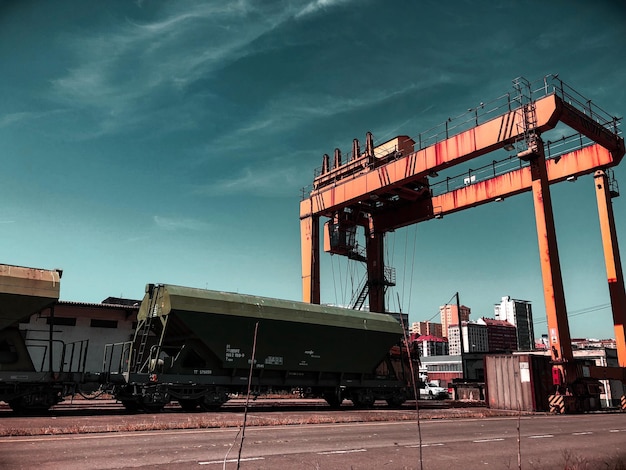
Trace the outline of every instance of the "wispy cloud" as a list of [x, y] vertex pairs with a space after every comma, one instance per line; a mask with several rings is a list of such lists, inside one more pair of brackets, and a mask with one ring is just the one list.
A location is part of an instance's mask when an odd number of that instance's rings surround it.
[[383, 104], [388, 101], [416, 92], [428, 86], [432, 86], [432, 82], [411, 82], [400, 88], [386, 89], [384, 87], [369, 89], [366, 93], [356, 96], [345, 95], [341, 96], [327, 94], [303, 92], [299, 93], [289, 92], [276, 97], [261, 110], [250, 118], [244, 125], [233, 129], [216, 140], [213, 144], [225, 149], [233, 150], [242, 150], [250, 146], [249, 142], [255, 142], [278, 135], [285, 135], [288, 131], [305, 125], [312, 120], [333, 118], [343, 114], [347, 115], [369, 107]]
[[285, 196], [292, 197], [306, 183], [303, 179], [303, 174], [309, 176], [310, 168], [306, 167], [306, 174], [295, 162], [304, 160], [292, 156], [293, 164], [285, 166], [275, 163], [269, 166], [265, 165], [249, 166], [244, 168], [238, 173], [230, 177], [223, 178], [209, 184], [196, 187], [194, 191], [197, 195], [218, 196], [240, 194], [254, 195], [256, 197], [280, 197]]
[[0, 116], [0, 128], [9, 127], [9, 126], [23, 122], [35, 120], [57, 114], [63, 113], [63, 110], [51, 110], [53, 111], [39, 112], [30, 112], [30, 111], [10, 113]]
[[196, 219], [164, 217], [165, 216], [154, 215], [153, 220], [156, 226], [161, 229], [169, 231], [176, 231], [180, 230], [193, 231], [205, 231], [210, 229], [211, 227], [209, 223]]
[[309, 3], [298, 12], [295, 16], [298, 18], [309, 15], [314, 14], [320, 11], [337, 5], [349, 3], [352, 0], [316, 0]]
[[6, 114], [0, 118], [0, 128], [6, 127], [18, 122], [36, 117], [36, 113], [28, 112], [18, 112], [14, 113]]
[[[244, 0], [225, 2], [175, 2], [160, 12], [156, 20], [149, 22], [128, 19], [106, 30], [96, 31], [90, 36], [69, 34], [62, 40], [74, 54], [77, 64], [69, 69], [65, 75], [52, 80], [53, 92], [56, 100], [66, 105], [93, 113], [98, 126], [94, 134], [104, 134], [135, 127], [152, 118], [155, 112], [163, 112], [181, 117], [173, 122], [174, 126], [193, 123], [193, 119], [185, 119], [195, 108], [194, 102], [185, 95], [192, 84], [209, 78], [219, 70], [254, 51], [251, 45], [255, 40], [293, 18], [299, 10], [292, 6], [287, 8]], [[309, 5], [315, 9], [335, 2], [319, 1]]]
[[[217, 72], [243, 57], [260, 52], [257, 40], [290, 21], [352, 0], [320, 0], [290, 3], [257, 2], [250, 0], [200, 2], [184, 1], [165, 4], [152, 21], [130, 18], [89, 34], [66, 33], [62, 40], [63, 47], [68, 47], [74, 56], [75, 64], [69, 67], [64, 75], [51, 79], [54, 100], [66, 106], [87, 112], [94, 125], [91, 136], [131, 130], [150, 121], [156, 113], [177, 116], [169, 129], [198, 125], [194, 117], [198, 112], [198, 106], [206, 105], [189, 98], [190, 87], [202, 80], [208, 80]], [[268, 42], [268, 47], [277, 47], [281, 42]]]

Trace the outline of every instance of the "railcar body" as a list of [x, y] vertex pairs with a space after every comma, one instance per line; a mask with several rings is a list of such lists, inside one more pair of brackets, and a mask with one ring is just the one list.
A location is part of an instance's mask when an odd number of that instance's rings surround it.
[[129, 409], [160, 409], [172, 400], [177, 400], [184, 409], [215, 408], [225, 402], [231, 394], [246, 392], [248, 385], [248, 374], [252, 370], [251, 386], [255, 392], [301, 388], [310, 396], [323, 397], [332, 405], [339, 405], [345, 397], [358, 406], [369, 406], [377, 399], [385, 399], [392, 405], [398, 405], [405, 401], [408, 369], [389, 351], [401, 341], [402, 327], [392, 316], [283, 300], [169, 285], [148, 284], [138, 315], [138, 324], [133, 342], [108, 346], [104, 359], [106, 381], [114, 384], [115, 395]]
[[[46, 409], [62, 400], [72, 387], [81, 380], [70, 371], [64, 370], [66, 345], [56, 345], [59, 353], [55, 359], [52, 354], [54, 342], [51, 328], [49, 339], [38, 344], [27, 344], [18, 327], [19, 322], [38, 312], [55, 304], [59, 299], [61, 271], [8, 265], [2, 264], [0, 268], [0, 399], [10, 405], [15, 411], [28, 411]], [[43, 349], [44, 364], [34, 364], [29, 351], [30, 346]]]

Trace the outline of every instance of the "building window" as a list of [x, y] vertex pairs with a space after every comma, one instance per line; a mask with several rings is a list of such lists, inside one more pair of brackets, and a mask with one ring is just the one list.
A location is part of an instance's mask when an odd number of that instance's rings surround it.
[[91, 319], [90, 327], [107, 328], [117, 328], [118, 324], [117, 320], [109, 320], [95, 319]]
[[54, 325], [61, 326], [76, 326], [76, 318], [74, 317], [58, 317], [54, 316], [56, 317], [47, 317], [46, 322], [49, 326], [52, 322]]

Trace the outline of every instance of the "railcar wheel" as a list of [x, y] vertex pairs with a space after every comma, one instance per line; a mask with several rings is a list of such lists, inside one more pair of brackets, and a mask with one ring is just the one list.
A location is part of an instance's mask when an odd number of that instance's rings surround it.
[[33, 392], [8, 401], [8, 403], [11, 408], [16, 414], [31, 415], [46, 413], [53, 406], [60, 402], [62, 400], [53, 392]]
[[218, 409], [225, 403], [230, 399], [229, 395], [223, 390], [218, 389], [207, 394], [200, 399], [199, 400], [199, 404], [200, 408], [204, 411], [214, 411]]
[[405, 403], [406, 399], [406, 397], [402, 396], [393, 396], [385, 400], [390, 408], [399, 408]]
[[197, 399], [179, 399], [178, 402], [183, 411], [188, 412], [192, 412], [197, 410], [199, 405], [199, 400]]
[[330, 392], [323, 394], [324, 401], [325, 400], [331, 408], [336, 409], [340, 408], [341, 405], [343, 401], [343, 398], [340, 393]]
[[145, 412], [152, 413], [160, 413], [164, 408], [165, 404], [161, 403], [144, 403], [140, 406]]
[[9, 405], [13, 412], [19, 415], [37, 415], [47, 413], [50, 409], [50, 407], [44, 406], [24, 406], [20, 403], [13, 403], [9, 402]]
[[139, 411], [140, 409], [140, 405], [134, 400], [121, 400], [121, 402], [124, 407], [128, 412], [135, 413]]
[[375, 397], [371, 389], [362, 389], [355, 391], [351, 397], [351, 400], [356, 408], [364, 409], [373, 407], [375, 401]]
[[20, 415], [34, 415], [44, 413], [48, 411], [50, 407], [45, 405], [28, 405], [24, 403], [21, 399], [7, 401], [13, 412]]
[[205, 400], [200, 400], [199, 405], [200, 409], [203, 411], [215, 411], [219, 409], [226, 401], [227, 400], [211, 400], [203, 399]]
[[374, 402], [375, 401], [370, 401], [368, 400], [362, 401], [358, 399], [352, 399], [353, 404], [355, 408], [362, 409], [369, 409], [373, 408]]

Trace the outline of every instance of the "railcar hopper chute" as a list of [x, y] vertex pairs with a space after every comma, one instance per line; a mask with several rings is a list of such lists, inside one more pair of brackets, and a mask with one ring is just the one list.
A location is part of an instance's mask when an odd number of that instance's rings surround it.
[[59, 299], [61, 274], [59, 270], [48, 270], [0, 264], [0, 331], [53, 304]]

